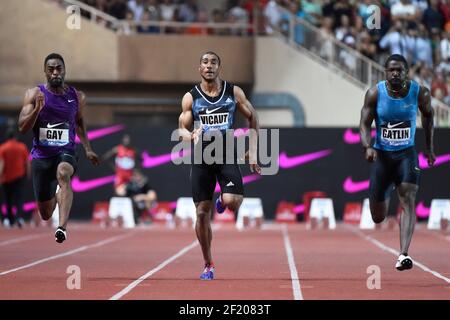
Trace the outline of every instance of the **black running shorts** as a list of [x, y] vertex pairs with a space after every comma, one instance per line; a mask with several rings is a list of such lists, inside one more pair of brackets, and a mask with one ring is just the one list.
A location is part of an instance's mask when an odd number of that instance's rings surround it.
[[56, 156], [48, 158], [34, 159], [32, 161], [32, 167], [33, 183], [35, 198], [38, 202], [42, 202], [47, 201], [52, 199], [55, 195], [57, 184], [57, 168], [60, 162], [65, 162], [71, 164], [75, 171], [77, 167], [77, 159], [76, 155], [72, 153], [65, 152]]
[[377, 159], [372, 168], [370, 179], [369, 195], [370, 199], [378, 202], [382, 202], [389, 198], [394, 185], [397, 186], [403, 183], [409, 183], [419, 185], [420, 175], [420, 171], [418, 163], [418, 156], [414, 146], [406, 149], [398, 151], [387, 151], [377, 150]]
[[196, 203], [201, 201], [212, 200], [217, 179], [222, 193], [227, 193], [243, 195], [243, 188], [242, 175], [238, 164], [193, 164], [191, 167], [191, 177], [193, 201]]

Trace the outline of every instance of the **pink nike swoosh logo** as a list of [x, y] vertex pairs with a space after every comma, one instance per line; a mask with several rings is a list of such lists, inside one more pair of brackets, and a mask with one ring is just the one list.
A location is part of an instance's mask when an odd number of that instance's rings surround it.
[[182, 154], [174, 153], [170, 153], [156, 156], [152, 156], [145, 151], [142, 154], [142, 167], [146, 168], [150, 168], [158, 166], [167, 163], [171, 162], [173, 160], [187, 156], [190, 154], [190, 150], [184, 153], [183, 151]]
[[[349, 128], [345, 130], [343, 138], [344, 142], [348, 144], [355, 144], [360, 143], [360, 133], [355, 133], [352, 131], [353, 130]], [[371, 136], [374, 137], [375, 137], [375, 130], [371, 130]]]
[[305, 209], [305, 206], [302, 204], [298, 204], [300, 205], [296, 205], [293, 210], [295, 214], [303, 214]]
[[424, 203], [420, 201], [416, 208], [416, 215], [421, 218], [427, 218], [430, 214], [430, 208], [425, 207]]
[[369, 188], [369, 180], [366, 180], [358, 182], [354, 182], [351, 177], [347, 177], [344, 182], [343, 184], [343, 188], [345, 192], [350, 193], [356, 193], [365, 190]]
[[332, 153], [332, 149], [327, 149], [329, 150], [325, 150], [307, 154], [292, 157], [288, 157], [285, 152], [282, 152], [279, 157], [279, 164], [280, 168], [286, 169], [298, 166], [318, 159], [327, 156]]
[[[450, 161], [450, 154], [448, 154], [444, 155], [436, 156], [436, 160], [434, 164], [435, 167], [443, 164]], [[428, 165], [428, 161], [427, 159], [423, 153], [419, 153], [418, 157], [419, 159], [419, 167], [422, 169], [427, 169], [432, 168]]]
[[[87, 132], [87, 136], [89, 140], [92, 140], [97, 139], [104, 136], [109, 135], [113, 133], [118, 132], [124, 129], [126, 127], [123, 125], [116, 125], [114, 126], [108, 127], [90, 131]], [[80, 143], [81, 142], [78, 136], [76, 136], [76, 143]]]
[[249, 129], [247, 128], [241, 129], [243, 128], [239, 128], [235, 130], [234, 131], [234, 137], [239, 137], [244, 135], [248, 133]]
[[[260, 179], [261, 177], [260, 175], [256, 174], [251, 174], [253, 175], [245, 176], [243, 178], [243, 183], [244, 185]], [[215, 191], [213, 192], [218, 193], [221, 191], [219, 183], [216, 183]]]
[[107, 176], [100, 178], [84, 181], [80, 181], [78, 177], [76, 175], [72, 180], [72, 188], [74, 192], [83, 192], [91, 190], [110, 183], [114, 182], [115, 176], [116, 175], [109, 175], [111, 176]]

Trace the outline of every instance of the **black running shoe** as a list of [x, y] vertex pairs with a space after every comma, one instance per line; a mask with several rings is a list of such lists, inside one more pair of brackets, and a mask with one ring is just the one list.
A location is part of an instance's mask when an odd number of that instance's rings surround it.
[[413, 262], [410, 256], [406, 256], [402, 254], [398, 257], [398, 259], [395, 268], [400, 271], [411, 269], [413, 268]]
[[66, 230], [61, 227], [58, 227], [55, 233], [55, 240], [57, 243], [61, 243], [64, 242], [67, 238], [67, 234]]

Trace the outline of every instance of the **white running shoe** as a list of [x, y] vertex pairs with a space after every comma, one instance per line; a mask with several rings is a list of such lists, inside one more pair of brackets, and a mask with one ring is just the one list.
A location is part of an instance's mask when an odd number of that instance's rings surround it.
[[61, 227], [58, 227], [55, 233], [55, 240], [57, 243], [61, 243], [65, 241], [67, 238], [67, 231], [62, 229]]
[[411, 257], [410, 256], [406, 256], [402, 254], [398, 257], [398, 259], [396, 263], [395, 268], [400, 271], [411, 269], [412, 269], [413, 265], [413, 262]]

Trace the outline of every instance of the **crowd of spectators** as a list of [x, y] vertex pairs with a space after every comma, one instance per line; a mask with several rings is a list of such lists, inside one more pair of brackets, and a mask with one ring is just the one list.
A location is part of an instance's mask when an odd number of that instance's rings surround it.
[[[389, 54], [399, 53], [406, 57], [410, 66], [410, 77], [431, 90], [432, 96], [450, 106], [450, 0], [365, 0], [361, 1], [341, 0], [334, 1], [326, 0], [321, 1], [307, 0], [296, 1], [292, 0], [270, 0], [264, 10], [264, 14], [270, 23], [266, 27], [266, 32], [271, 34], [278, 26], [282, 33], [288, 31], [290, 18], [279, 7], [285, 7], [292, 14], [303, 19], [313, 26], [316, 27], [323, 39], [318, 41], [321, 45], [317, 49], [318, 54], [327, 59], [332, 59], [331, 55], [336, 52], [332, 42], [326, 40], [333, 38], [360, 52], [364, 56], [381, 64]], [[301, 45], [310, 46], [308, 42], [308, 33], [304, 24], [297, 24], [294, 29], [294, 40]], [[343, 60], [343, 64], [350, 69], [356, 69], [354, 55], [345, 54], [349, 51], [341, 50], [338, 59]], [[373, 9], [374, 4], [377, 9], [377, 14]]]
[[[87, 4], [120, 20], [130, 22], [121, 26], [118, 32], [125, 34], [144, 33], [176, 33], [217, 35], [268, 34], [279, 32], [287, 34], [294, 29], [294, 40], [301, 45], [308, 45], [312, 38], [321, 46], [316, 48], [318, 54], [327, 59], [336, 52], [331, 41], [326, 40], [333, 38], [358, 51], [368, 58], [382, 64], [388, 54], [399, 53], [406, 57], [410, 65], [410, 77], [430, 88], [433, 96], [450, 105], [450, 0], [259, 0], [234, 0], [222, 1], [218, 8], [205, 7], [205, 1], [197, 0], [82, 0]], [[342, 49], [338, 57], [348, 69], [356, 69], [355, 57]], [[189, 23], [232, 23], [218, 28]], [[165, 26], [159, 22], [182, 22], [187, 23], [177, 27]], [[307, 24], [296, 24], [292, 27], [293, 16], [300, 18]], [[108, 24], [98, 16], [98, 22]], [[231, 27], [238, 24], [248, 27]], [[378, 9], [374, 12], [373, 5]], [[317, 32], [322, 38], [318, 39]]]

